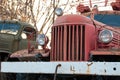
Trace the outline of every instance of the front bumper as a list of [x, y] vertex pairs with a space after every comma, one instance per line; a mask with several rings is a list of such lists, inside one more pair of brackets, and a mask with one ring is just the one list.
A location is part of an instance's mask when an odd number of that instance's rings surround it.
[[55, 70], [58, 64], [59, 66], [59, 64], [62, 65], [58, 67], [57, 74], [70, 74], [79, 75], [77, 74], [82, 75], [101, 75], [120, 76], [120, 62], [1, 62], [1, 72], [6, 73], [35, 73], [50, 74], [54, 74], [55, 72]]

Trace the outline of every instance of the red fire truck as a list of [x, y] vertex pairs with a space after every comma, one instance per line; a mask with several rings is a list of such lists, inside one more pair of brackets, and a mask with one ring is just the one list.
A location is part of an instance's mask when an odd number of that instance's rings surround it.
[[[18, 51], [12, 54], [8, 60], [8, 62], [1, 62], [1, 71], [2, 73], [6, 73], [6, 75], [10, 73], [16, 75], [16, 80], [67, 80], [65, 79], [74, 80], [120, 80], [120, 27], [120, 13], [119, 8], [116, 1], [116, 3], [111, 3], [113, 10], [114, 11], [94, 11], [88, 12], [86, 11], [90, 11], [90, 9], [86, 9], [89, 7], [82, 6], [86, 10], [81, 10], [83, 11], [81, 15], [76, 14], [72, 14], [60, 16], [56, 19], [52, 27], [51, 36], [51, 49], [48, 49], [46, 46], [49, 40], [48, 39], [45, 34], [39, 34], [37, 40], [38, 44], [42, 46], [42, 49], [35, 49], [33, 45], [28, 52], [28, 49]], [[79, 12], [80, 10], [82, 8], [77, 8]], [[57, 13], [61, 12], [60, 8]], [[84, 13], [84, 11], [87, 12], [88, 13]]]

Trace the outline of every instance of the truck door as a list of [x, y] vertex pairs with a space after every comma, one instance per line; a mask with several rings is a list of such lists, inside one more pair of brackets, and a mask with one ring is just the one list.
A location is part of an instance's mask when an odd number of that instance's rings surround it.
[[19, 50], [23, 49], [27, 49], [29, 45], [32, 45], [36, 46], [36, 30], [33, 28], [29, 27], [25, 27], [21, 33], [21, 37], [20, 35], [21, 39], [19, 43]]

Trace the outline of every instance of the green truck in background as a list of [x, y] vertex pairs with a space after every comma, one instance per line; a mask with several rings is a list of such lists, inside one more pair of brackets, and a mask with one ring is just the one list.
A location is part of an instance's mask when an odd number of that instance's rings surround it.
[[24, 22], [19, 21], [15, 21], [11, 20], [7, 21], [3, 20], [5, 21], [0, 21], [0, 59], [1, 61], [5, 61], [11, 53], [15, 52], [16, 51], [29, 48], [29, 45], [33, 45], [37, 48], [36, 40], [37, 32], [36, 28], [29, 24]]

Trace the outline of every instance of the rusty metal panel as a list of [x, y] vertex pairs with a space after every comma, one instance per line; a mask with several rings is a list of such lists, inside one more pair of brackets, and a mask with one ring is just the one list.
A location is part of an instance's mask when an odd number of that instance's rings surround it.
[[108, 55], [106, 56], [113, 55], [111, 56], [115, 55], [113, 56], [117, 55], [115, 56], [120, 56], [120, 51], [116, 51], [106, 50], [97, 50], [99, 51], [95, 50], [97, 51], [91, 51], [90, 53], [93, 55]]
[[112, 45], [113, 43], [116, 48], [120, 48], [120, 37], [119, 33], [115, 33], [114, 31], [114, 37], [112, 41]]

